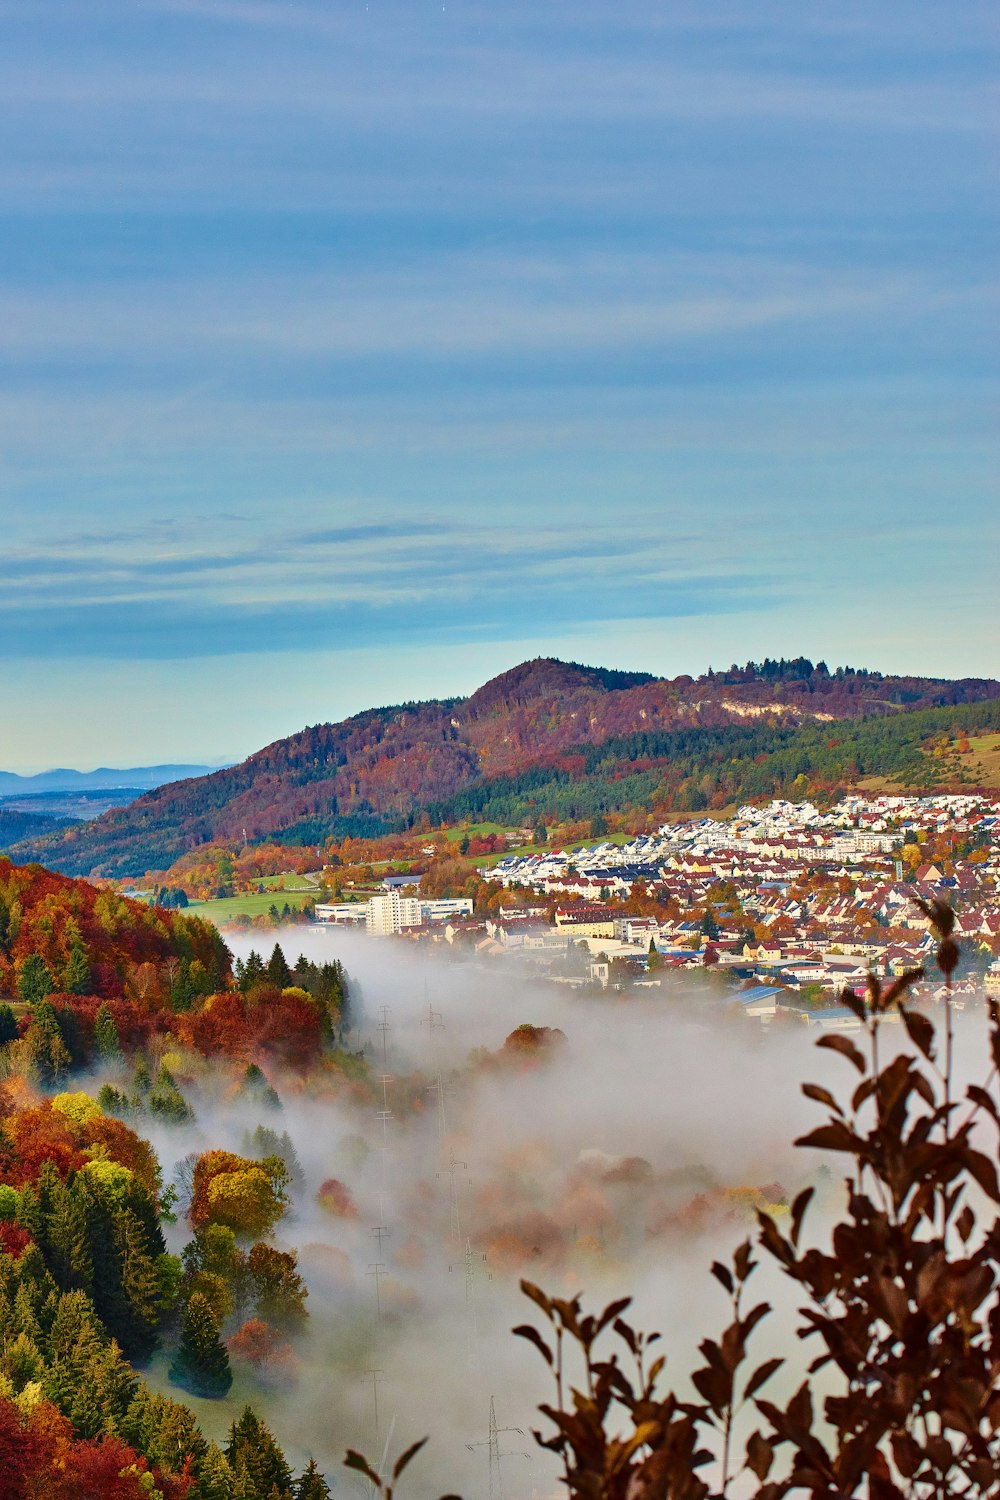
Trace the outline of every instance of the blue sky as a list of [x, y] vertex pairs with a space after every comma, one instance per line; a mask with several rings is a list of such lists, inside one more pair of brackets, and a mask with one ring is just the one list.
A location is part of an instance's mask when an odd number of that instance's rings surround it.
[[462, 692], [527, 655], [547, 653], [671, 673], [781, 652], [940, 675], [997, 674], [996, 230], [995, 25], [987, 3], [886, 5], [602, 0], [436, 0], [4, 0], [0, 39], [0, 767], [237, 757], [282, 734], [380, 702]]

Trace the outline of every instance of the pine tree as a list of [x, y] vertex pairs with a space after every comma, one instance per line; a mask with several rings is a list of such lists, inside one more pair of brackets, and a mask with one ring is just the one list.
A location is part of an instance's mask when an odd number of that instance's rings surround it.
[[112, 1063], [121, 1059], [122, 1053], [119, 1033], [108, 1005], [103, 1001], [96, 1012], [94, 1027], [94, 1046], [99, 1057], [105, 1062]]
[[160, 1308], [160, 1284], [144, 1228], [136, 1214], [127, 1208], [113, 1216], [114, 1245], [120, 1261], [121, 1314], [116, 1331], [129, 1358], [146, 1359], [156, 1345]]
[[235, 1492], [233, 1472], [225, 1455], [213, 1441], [197, 1465], [195, 1482], [188, 1494], [188, 1500], [232, 1500]]
[[308, 1466], [296, 1483], [294, 1491], [295, 1500], [327, 1500], [332, 1492], [323, 1475], [319, 1470], [314, 1459], [310, 1459]]
[[11, 1005], [4, 1003], [0, 1005], [0, 1047], [16, 1039], [18, 1034], [17, 1020]]
[[293, 1500], [291, 1472], [284, 1455], [267, 1426], [259, 1420], [248, 1405], [232, 1427], [225, 1453], [238, 1486], [241, 1481], [248, 1500], [272, 1500], [272, 1491], [276, 1500]]
[[266, 970], [262, 958], [255, 950], [251, 950], [244, 964], [242, 977], [240, 983], [240, 988], [243, 993], [247, 993], [266, 978]]
[[61, 1183], [53, 1196], [51, 1211], [47, 1216], [46, 1233], [49, 1267], [59, 1286], [65, 1290], [81, 1289], [89, 1292], [93, 1284], [94, 1268], [90, 1246], [91, 1236], [85, 1204], [81, 1196], [70, 1186]]
[[7, 1328], [8, 1336], [23, 1334], [36, 1346], [40, 1345], [42, 1338], [42, 1331], [27, 1281], [22, 1280], [18, 1287], [13, 1301], [11, 1321]]
[[33, 953], [25, 958], [21, 966], [17, 982], [18, 998], [29, 1004], [35, 1004], [46, 999], [55, 989], [53, 977], [48, 967], [39, 954]]
[[87, 1363], [84, 1375], [86, 1382], [92, 1385], [102, 1413], [102, 1426], [118, 1432], [132, 1401], [137, 1387], [137, 1380], [130, 1365], [124, 1359], [117, 1343], [113, 1340], [97, 1357], [92, 1357]]
[[266, 975], [269, 982], [278, 988], [283, 989], [291, 985], [293, 977], [282, 949], [276, 942], [266, 967]]
[[30, 1381], [38, 1381], [44, 1370], [44, 1360], [37, 1344], [26, 1334], [22, 1332], [12, 1339], [8, 1333], [3, 1360], [4, 1372], [12, 1382], [16, 1390], [20, 1391]]
[[62, 976], [62, 988], [67, 994], [85, 995], [91, 992], [91, 970], [86, 947], [81, 939], [77, 938], [71, 945], [70, 952]]
[[195, 992], [190, 975], [190, 965], [188, 959], [181, 959], [176, 975], [171, 985], [170, 998], [171, 1009], [177, 1012], [183, 1012], [190, 1009]]
[[193, 1292], [184, 1309], [180, 1341], [170, 1368], [170, 1379], [195, 1395], [212, 1398], [224, 1396], [233, 1382], [228, 1354], [220, 1336], [208, 1302], [201, 1293]]
[[25, 1037], [31, 1069], [44, 1086], [55, 1086], [71, 1065], [71, 1057], [63, 1039], [55, 1012], [50, 1002], [43, 997], [35, 1004], [33, 1018]]
[[262, 1108], [281, 1109], [281, 1101], [279, 1095], [268, 1083], [264, 1074], [257, 1064], [249, 1064], [246, 1069], [238, 1093], [238, 1097], [250, 1100]]

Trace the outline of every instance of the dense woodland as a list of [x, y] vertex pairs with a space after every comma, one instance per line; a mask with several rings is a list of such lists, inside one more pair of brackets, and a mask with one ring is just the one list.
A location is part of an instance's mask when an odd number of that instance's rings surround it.
[[[313, 1464], [294, 1477], [274, 1437], [249, 1408], [234, 1425], [224, 1449], [206, 1441], [182, 1399], [185, 1392], [213, 1398], [230, 1389], [234, 1361], [253, 1371], [280, 1372], [308, 1315], [295, 1255], [275, 1246], [272, 1233], [302, 1184], [294, 1147], [278, 1126], [280, 1101], [268, 1075], [338, 1091], [363, 1087], [365, 1066], [338, 1051], [349, 992], [340, 964], [288, 963], [280, 949], [235, 968], [215, 928], [179, 913], [147, 907], [43, 869], [0, 860], [0, 1406], [0, 1493], [17, 1500], [320, 1500], [330, 1491]], [[181, 1182], [165, 1186], [142, 1122], [181, 1123], [191, 1118], [190, 1087], [210, 1072], [234, 1100], [249, 1101], [265, 1120], [245, 1141], [242, 1153], [211, 1149], [190, 1161]], [[177, 1400], [153, 1392], [142, 1380], [142, 1367], [160, 1349], [168, 1351]], [[168, 1252], [163, 1227], [179, 1218], [191, 1233], [181, 1255]], [[96, 1066], [106, 1079], [95, 1096], [74, 1086], [74, 1075]]]
[[370, 837], [468, 816], [517, 821], [541, 812], [555, 818], [635, 806], [685, 812], [791, 788], [800, 777], [820, 791], [840, 788], [867, 774], [895, 775], [916, 786], [940, 784], [943, 769], [925, 751], [933, 735], [999, 727], [1000, 682], [894, 678], [800, 660], [756, 663], [699, 678], [660, 680], [546, 660], [523, 664], [467, 698], [369, 711], [338, 724], [314, 726], [262, 750], [241, 764], [200, 778], [164, 786], [98, 819], [17, 846], [18, 857], [35, 857], [68, 872], [132, 877], [167, 867], [201, 845], [274, 842], [314, 846], [329, 838]]

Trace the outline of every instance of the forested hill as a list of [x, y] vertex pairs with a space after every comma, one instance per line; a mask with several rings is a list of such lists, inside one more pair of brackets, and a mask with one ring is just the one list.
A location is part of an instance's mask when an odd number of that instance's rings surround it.
[[[907, 720], [915, 713], [1000, 701], [1000, 682], [906, 678], [797, 660], [752, 663], [720, 673], [664, 679], [543, 658], [522, 664], [484, 685], [469, 697], [369, 710], [337, 724], [316, 725], [270, 745], [243, 762], [213, 774], [163, 786], [95, 820], [21, 844], [18, 853], [72, 873], [132, 876], [169, 866], [178, 856], [204, 843], [282, 838], [291, 842], [319, 842], [323, 837], [373, 834], [417, 823], [424, 812], [446, 817], [451, 809], [490, 800], [490, 789], [587, 778], [596, 747], [613, 747], [621, 765], [616, 773], [601, 756], [604, 779], [631, 774], [639, 761], [649, 780], [683, 751], [698, 775], [700, 744], [711, 759], [736, 757], [726, 733], [754, 741], [753, 756], [767, 756], [772, 733], [788, 751], [787, 734], [840, 721]], [[534, 798], [507, 798], [513, 812]], [[850, 774], [864, 770], [855, 757]]]
[[34, 1002], [51, 995], [92, 997], [94, 1006], [101, 1000], [119, 1000], [128, 994], [149, 999], [156, 975], [200, 975], [204, 988], [222, 989], [230, 973], [230, 957], [214, 925], [186, 914], [155, 908], [34, 864], [19, 866], [0, 854], [0, 1003], [11, 996]]

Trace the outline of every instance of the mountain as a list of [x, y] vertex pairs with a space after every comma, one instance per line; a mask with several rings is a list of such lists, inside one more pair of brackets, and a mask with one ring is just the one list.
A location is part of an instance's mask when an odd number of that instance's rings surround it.
[[0, 798], [58, 792], [72, 792], [84, 790], [147, 789], [188, 778], [202, 776], [211, 772], [213, 768], [205, 765], [168, 765], [122, 769], [98, 768], [90, 772], [61, 768], [26, 776], [0, 770]]
[[275, 839], [314, 844], [329, 836], [368, 836], [413, 825], [426, 813], [432, 822], [466, 817], [531, 818], [542, 812], [578, 817], [624, 805], [698, 808], [781, 788], [797, 776], [833, 784], [892, 769], [920, 779], [926, 738], [975, 713], [969, 727], [1000, 728], [1000, 682], [904, 678], [798, 660], [755, 663], [721, 673], [663, 679], [542, 658], [521, 664], [484, 685], [469, 697], [369, 710], [336, 724], [314, 725], [264, 748], [239, 765], [157, 788], [93, 821], [25, 842], [17, 852], [69, 872], [132, 876], [169, 866], [179, 855], [203, 844]]

